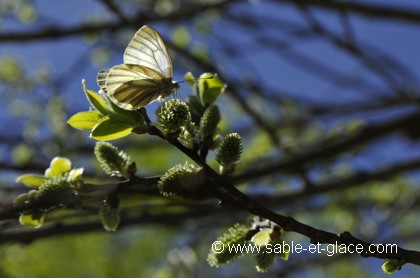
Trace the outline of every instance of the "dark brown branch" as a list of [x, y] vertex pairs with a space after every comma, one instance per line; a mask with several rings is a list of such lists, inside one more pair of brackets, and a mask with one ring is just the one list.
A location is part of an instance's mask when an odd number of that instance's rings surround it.
[[[229, 180], [227, 176], [221, 176], [217, 173], [200, 158], [198, 154], [184, 146], [176, 140], [168, 142], [187, 155], [204, 169], [210, 179], [214, 179], [214, 185], [217, 190], [223, 188], [225, 191], [211, 191], [212, 193], [217, 192], [216, 198], [223, 196], [222, 202], [229, 202], [229, 205], [267, 219], [277, 224], [286, 231], [296, 232], [309, 238], [312, 243], [324, 243], [341, 245], [342, 244], [355, 246], [359, 244], [363, 246], [364, 253], [359, 254], [364, 257], [374, 257], [384, 259], [390, 259], [401, 260], [405, 263], [410, 263], [420, 265], [420, 252], [404, 249], [397, 246], [397, 252], [369, 252], [369, 247], [371, 243], [361, 240], [355, 237], [348, 232], [337, 234], [317, 229], [302, 223], [291, 217], [278, 214], [270, 210], [255, 200], [252, 199], [237, 189]], [[157, 129], [153, 129], [151, 134], [166, 140], [162, 133]], [[226, 193], [230, 198], [225, 197]]]
[[121, 11], [117, 5], [116, 6], [112, 0], [101, 0], [101, 1], [108, 9], [110, 11], [117, 16], [120, 21], [123, 22], [127, 22], [127, 20], [125, 16], [122, 11]]
[[[88, 223], [66, 224], [57, 224], [49, 226], [45, 225], [45, 227], [38, 230], [5, 232], [0, 233], [0, 244], [3, 244], [7, 242], [13, 242], [30, 243], [35, 240], [42, 238], [68, 234], [77, 234], [95, 231], [104, 231], [102, 224], [99, 222], [92, 222]], [[122, 215], [122, 219], [119, 227], [122, 228], [140, 224], [158, 224], [175, 226], [179, 226], [186, 220], [190, 219], [201, 218], [207, 215], [211, 212], [214, 212], [214, 207], [208, 208], [201, 206], [200, 209], [192, 209], [186, 212], [178, 213], [146, 214], [141, 215], [143, 216], [126, 216]]]
[[420, 265], [420, 252], [405, 249], [397, 247], [396, 252], [386, 252], [382, 253], [378, 252], [369, 252], [369, 247], [371, 243], [361, 240], [355, 237], [348, 232], [336, 234], [321, 230], [315, 228], [302, 223], [290, 217], [278, 214], [268, 209], [256, 201], [251, 199], [247, 196], [238, 190], [228, 182], [223, 182], [222, 185], [231, 195], [235, 197], [242, 207], [247, 207], [249, 212], [253, 214], [270, 220], [277, 224], [286, 231], [296, 232], [309, 238], [311, 243], [315, 244], [320, 243], [336, 244], [339, 245], [343, 244], [347, 246], [351, 245], [355, 246], [359, 244], [363, 246], [364, 253], [359, 254], [363, 257], [374, 257], [384, 259], [391, 259], [400, 260], [406, 263], [410, 263]]
[[[386, 20], [390, 19], [412, 23], [420, 23], [420, 11], [415, 10], [411, 9], [405, 9], [394, 7], [389, 7], [357, 2], [351, 1], [325, 0], [299, 0], [298, 2], [305, 5], [310, 6], [341, 12], [342, 11], [347, 11], [355, 13], [369, 17], [373, 17], [382, 19]], [[297, 0], [283, 0], [280, 2], [285, 3], [296, 4]], [[276, 0], [271, 2], [277, 2]]]
[[365, 185], [367, 182], [385, 180], [391, 178], [408, 171], [414, 171], [420, 169], [420, 159], [385, 167], [376, 171], [371, 173], [363, 172], [357, 172], [350, 176], [339, 179], [318, 184], [304, 189], [300, 191], [273, 197], [255, 197], [263, 203], [272, 203], [274, 202], [278, 204], [284, 205], [304, 200], [306, 198], [320, 194], [333, 191], [340, 191], [358, 186]]
[[159, 16], [150, 11], [140, 13], [134, 18], [130, 18], [125, 21], [115, 22], [117, 23], [109, 22], [107, 23], [83, 25], [64, 29], [65, 28], [57, 28], [53, 26], [42, 29], [43, 30], [15, 33], [4, 33], [0, 34], [0, 41], [16, 42], [23, 42], [48, 39], [57, 39], [72, 36], [93, 33], [97, 33], [103, 31], [117, 31], [122, 29], [131, 27], [134, 28], [138, 28], [147, 22], [162, 21], [171, 21], [180, 20], [194, 16], [196, 16], [210, 9], [222, 9], [232, 3], [238, 2], [241, 0], [227, 0], [214, 3], [216, 4], [204, 5], [195, 3], [188, 6], [184, 6], [180, 9], [172, 13], [165, 16]]

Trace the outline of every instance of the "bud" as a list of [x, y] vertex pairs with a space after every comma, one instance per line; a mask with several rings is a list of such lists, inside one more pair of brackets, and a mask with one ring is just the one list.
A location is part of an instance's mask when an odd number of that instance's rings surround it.
[[190, 112], [188, 107], [185, 103], [180, 101], [177, 99], [172, 99], [162, 105], [157, 111], [158, 122], [166, 134], [175, 133], [179, 133], [184, 126], [190, 121], [191, 121], [191, 117]]
[[231, 133], [225, 137], [221, 143], [216, 155], [216, 159], [221, 166], [220, 171], [222, 175], [229, 174], [233, 172], [236, 166], [240, 159], [242, 152], [242, 144], [241, 137], [236, 133]]
[[262, 246], [260, 252], [259, 252], [255, 255], [256, 263], [256, 268], [258, 272], [267, 272], [273, 264], [275, 260], [276, 256], [275, 252], [271, 252], [269, 253], [265, 252], [266, 246]]
[[111, 197], [103, 201], [102, 206], [99, 211], [99, 215], [103, 226], [106, 231], [108, 231], [112, 232], [116, 231], [118, 227], [120, 222], [119, 201], [117, 197]]
[[46, 183], [41, 186], [33, 194], [31, 191], [28, 193], [29, 197], [29, 201], [35, 205], [39, 210], [44, 211], [48, 211], [58, 207], [64, 207], [70, 204], [74, 203], [75, 197], [75, 193], [74, 188], [71, 182], [69, 182], [66, 176], [60, 176], [60, 177], [49, 179]]
[[222, 242], [225, 247], [223, 251], [219, 253], [216, 253], [211, 250], [208, 256], [207, 261], [209, 262], [210, 266], [214, 266], [218, 267], [224, 264], [229, 263], [236, 259], [243, 256], [246, 253], [234, 252], [229, 252], [229, 248], [226, 248], [229, 246], [246, 244], [248, 241], [246, 237], [249, 230], [246, 226], [238, 224], [233, 225], [235, 226], [229, 228], [227, 232], [221, 236], [217, 238], [217, 242], [218, 241]]
[[133, 173], [135, 169], [135, 165], [132, 164], [130, 156], [123, 151], [119, 149], [111, 144], [106, 142], [97, 142], [95, 148], [94, 152], [97, 159], [105, 173], [109, 175], [114, 176], [124, 177], [129, 179]]
[[189, 195], [194, 192], [198, 191], [203, 183], [204, 179], [201, 169], [190, 163], [186, 163], [177, 165], [168, 170], [160, 179], [158, 183], [158, 187], [161, 194], [165, 196], [174, 196], [178, 195], [185, 196]]
[[221, 118], [220, 112], [218, 106], [214, 105], [213, 105], [208, 108], [207, 108], [202, 117], [200, 121], [200, 133], [201, 137], [203, 140], [207, 137], [213, 137], [213, 135], [216, 131]]
[[23, 208], [28, 205], [29, 201], [29, 197], [27, 193], [23, 193], [16, 197], [13, 202], [13, 206], [17, 208]]

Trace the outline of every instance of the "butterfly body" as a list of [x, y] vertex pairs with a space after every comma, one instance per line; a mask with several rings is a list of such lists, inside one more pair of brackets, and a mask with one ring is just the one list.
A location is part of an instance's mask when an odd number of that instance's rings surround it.
[[173, 81], [173, 72], [172, 61], [164, 43], [158, 32], [146, 25], [139, 29], [127, 47], [124, 54], [124, 64], [115, 66], [110, 69], [105, 69], [99, 72], [97, 80], [100, 87], [110, 98], [117, 106], [127, 110], [133, 110], [138, 109], [156, 100], [165, 98], [174, 92], [179, 89], [179, 84]]

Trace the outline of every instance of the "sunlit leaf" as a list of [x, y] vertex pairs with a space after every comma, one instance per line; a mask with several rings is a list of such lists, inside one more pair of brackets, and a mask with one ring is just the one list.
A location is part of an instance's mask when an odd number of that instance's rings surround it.
[[251, 240], [255, 245], [259, 246], [263, 246], [269, 243], [271, 239], [270, 236], [272, 229], [263, 229], [254, 235]]
[[205, 73], [200, 76], [198, 83], [199, 81], [199, 92], [202, 103], [207, 106], [211, 105], [220, 95], [222, 93], [225, 91], [226, 86], [217, 76], [217, 75], [209, 73]]
[[195, 94], [196, 90], [196, 79], [194, 75], [190, 72], [187, 72], [184, 76], [185, 81], [187, 82]]
[[382, 269], [384, 272], [384, 273], [389, 275], [394, 273], [396, 269], [397, 270], [400, 270], [401, 268], [401, 263], [399, 261], [395, 260], [386, 260], [382, 265]]
[[290, 245], [286, 244], [286, 243], [284, 240], [282, 243], [282, 252], [280, 252], [276, 253], [279, 258], [283, 260], [288, 260], [290, 253]]
[[18, 195], [13, 201], [13, 206], [17, 208], [24, 207], [29, 200], [29, 194], [25, 193]]
[[129, 125], [123, 123], [111, 117], [111, 114], [102, 118], [93, 129], [91, 133], [91, 137], [97, 140], [107, 141], [111, 140], [115, 140], [126, 136], [130, 134], [133, 128]]
[[110, 112], [106, 103], [101, 97], [100, 95], [92, 91], [87, 89], [86, 86], [84, 79], [82, 82], [82, 86], [85, 93], [91, 105], [98, 111], [103, 115], [106, 115], [110, 113]]
[[23, 175], [19, 176], [16, 180], [16, 182], [20, 182], [24, 184], [24, 185], [32, 188], [36, 188], [40, 186], [48, 180], [46, 177], [38, 175], [31, 175], [27, 174], [29, 175]]
[[65, 173], [71, 170], [71, 162], [68, 158], [62, 157], [56, 157], [51, 161], [50, 166], [52, 176], [57, 176], [61, 174]]
[[42, 226], [43, 223], [45, 218], [45, 215], [46, 214], [37, 212], [37, 213], [20, 214], [19, 221], [21, 225], [33, 226], [34, 228], [38, 228]]
[[97, 111], [83, 111], [85, 112], [80, 112], [72, 116], [67, 122], [70, 125], [74, 128], [80, 129], [83, 130], [91, 130], [101, 118], [101, 114]]
[[79, 179], [82, 175], [84, 170], [84, 168], [74, 168], [76, 169], [72, 169], [69, 173], [68, 180], [71, 181], [75, 181]]

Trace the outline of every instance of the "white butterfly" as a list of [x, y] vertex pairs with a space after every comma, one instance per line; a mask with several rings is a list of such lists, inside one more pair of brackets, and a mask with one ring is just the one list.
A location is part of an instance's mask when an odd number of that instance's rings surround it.
[[165, 98], [171, 94], [179, 88], [179, 84], [173, 81], [173, 68], [171, 58], [161, 37], [158, 32], [149, 26], [145, 25], [139, 29], [127, 47], [124, 54], [124, 64], [115, 66], [110, 69], [103, 69], [98, 73], [97, 82], [100, 87], [110, 98], [117, 106], [127, 110], [136, 110], [156, 100]]

